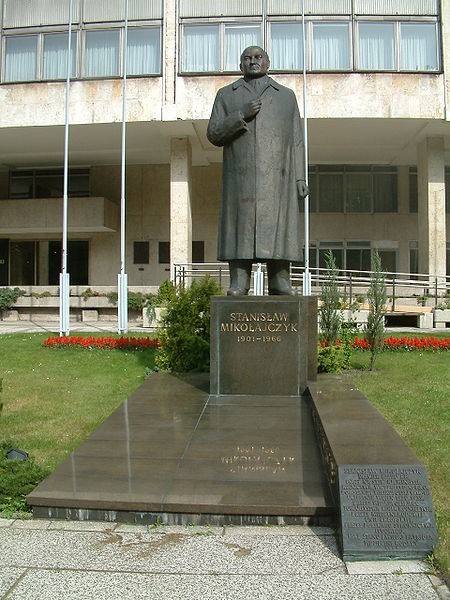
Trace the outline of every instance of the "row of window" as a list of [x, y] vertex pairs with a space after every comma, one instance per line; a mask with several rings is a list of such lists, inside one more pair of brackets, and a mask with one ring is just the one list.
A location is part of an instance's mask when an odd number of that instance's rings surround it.
[[[437, 22], [359, 21], [352, 26], [352, 21], [308, 21], [306, 28], [307, 69], [314, 71], [345, 71], [352, 70], [375, 71], [438, 71], [440, 66]], [[233, 72], [239, 69], [240, 56], [244, 48], [251, 45], [262, 45], [263, 29], [260, 23], [207, 23], [201, 24], [184, 24], [183, 29], [182, 72]], [[270, 57], [272, 71], [297, 71], [303, 69], [303, 46], [302, 23], [298, 21], [269, 21], [267, 49]]]
[[[398, 179], [396, 167], [370, 166], [359, 165], [345, 166], [322, 165], [309, 167], [310, 212], [383, 213], [398, 212]], [[10, 171], [9, 186], [9, 199], [61, 198], [63, 194], [63, 169], [25, 169]], [[90, 197], [90, 170], [86, 168], [74, 168], [69, 170], [68, 187], [68, 197]], [[418, 213], [418, 200], [417, 169], [410, 166], [409, 183], [409, 213]], [[445, 169], [446, 213], [450, 213], [450, 168]]]
[[[307, 68], [314, 71], [438, 71], [440, 67], [439, 27], [437, 21], [356, 21], [313, 21], [306, 22]], [[271, 61], [271, 69], [275, 71], [298, 71], [303, 69], [303, 41], [301, 21], [270, 21], [267, 25], [267, 35], [263, 36], [264, 27], [262, 23], [243, 22], [217, 23], [186, 23], [182, 25], [180, 66], [183, 73], [238, 72], [241, 52], [249, 45], [264, 45], [263, 37], [267, 38], [267, 47]], [[30, 34], [10, 35], [3, 36], [3, 49], [2, 82], [10, 82], [65, 79], [67, 71], [68, 38], [65, 32], [42, 32]], [[73, 32], [71, 42], [71, 78], [118, 77], [124, 72], [122, 61], [124, 37], [124, 28], [78, 30]], [[156, 24], [151, 26], [129, 26], [127, 38], [127, 74], [132, 76], [161, 74], [161, 26]]]
[[[7, 82], [66, 79], [67, 70], [68, 33], [41, 33], [30, 35], [4, 36], [4, 50], [3, 81]], [[71, 77], [99, 78], [120, 76], [123, 71], [122, 63], [124, 36], [124, 29], [112, 29], [77, 31], [72, 33], [71, 44]], [[157, 26], [151, 27], [129, 27], [127, 35], [127, 74], [131, 76], [161, 74], [161, 28]]]

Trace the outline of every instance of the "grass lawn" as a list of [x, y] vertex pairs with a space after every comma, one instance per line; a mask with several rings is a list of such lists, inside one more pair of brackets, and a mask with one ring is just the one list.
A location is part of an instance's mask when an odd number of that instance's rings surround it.
[[[3, 380], [3, 392], [1, 396], [4, 406], [0, 423], [1, 439], [10, 438], [20, 447], [28, 451], [42, 467], [52, 470], [78, 445], [127, 397], [134, 391], [145, 378], [145, 368], [154, 366], [154, 351], [137, 352], [114, 350], [110, 351], [75, 348], [60, 349], [42, 348], [41, 344], [47, 336], [43, 334], [0, 335], [0, 376]], [[441, 543], [436, 552], [441, 568], [448, 577], [450, 540], [449, 528], [450, 468], [449, 462], [450, 422], [450, 352], [390, 352], [378, 356], [375, 372], [368, 372], [369, 352], [354, 351], [352, 357], [352, 366], [356, 384], [379, 410], [393, 425], [426, 466], [428, 470]]]
[[43, 466], [52, 470], [103, 421], [124, 400], [144, 381], [146, 367], [154, 367], [154, 351], [136, 352], [131, 351], [72, 348], [42, 348], [41, 344], [49, 336], [42, 334], [12, 334], [0, 336], [0, 377], [3, 381], [1, 428], [1, 439], [10, 438], [20, 447], [26, 450]]
[[352, 368], [358, 370], [353, 373], [355, 383], [358, 387], [394, 427], [427, 468], [430, 481], [440, 540], [440, 544], [435, 553], [443, 572], [449, 576], [450, 533], [450, 352], [409, 352], [387, 352], [379, 355], [373, 372], [366, 370], [369, 363], [369, 352], [354, 352], [352, 356]]

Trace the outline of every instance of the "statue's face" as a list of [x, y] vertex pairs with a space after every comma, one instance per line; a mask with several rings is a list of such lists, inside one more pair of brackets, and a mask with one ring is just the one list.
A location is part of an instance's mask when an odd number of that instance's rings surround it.
[[241, 57], [240, 68], [245, 77], [251, 78], [262, 77], [267, 73], [270, 64], [269, 59], [264, 50], [256, 46], [245, 49]]

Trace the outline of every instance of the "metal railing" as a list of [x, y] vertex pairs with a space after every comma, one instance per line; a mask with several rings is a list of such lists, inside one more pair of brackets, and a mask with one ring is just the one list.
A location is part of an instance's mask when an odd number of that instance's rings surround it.
[[[435, 307], [445, 297], [450, 298], [450, 277], [425, 274], [394, 272], [385, 272], [385, 278], [388, 297], [392, 304], [392, 310], [395, 310], [396, 304], [400, 298], [409, 298], [416, 303], [424, 305], [428, 303]], [[228, 263], [190, 263], [174, 265], [173, 280], [176, 285], [180, 284], [187, 285], [195, 279], [201, 278], [207, 275], [216, 279], [220, 287], [225, 290], [229, 284], [229, 274]], [[363, 300], [367, 293], [373, 271], [363, 271], [347, 269], [340, 269], [338, 276], [338, 283], [342, 296], [350, 307], [353, 302]], [[327, 270], [323, 268], [310, 268], [311, 278], [311, 293], [319, 296], [322, 286], [327, 278]], [[291, 266], [291, 284], [299, 289], [299, 294], [303, 293], [302, 285], [303, 267]], [[253, 268], [251, 290], [253, 289], [253, 279], [256, 268], [256, 262]], [[267, 294], [267, 282], [265, 292]]]

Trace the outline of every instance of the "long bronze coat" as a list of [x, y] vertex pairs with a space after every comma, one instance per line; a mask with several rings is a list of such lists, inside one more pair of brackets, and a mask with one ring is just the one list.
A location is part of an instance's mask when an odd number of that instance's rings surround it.
[[246, 103], [258, 97], [255, 89], [242, 78], [218, 91], [207, 130], [208, 139], [216, 146], [223, 146], [223, 169], [218, 251], [218, 260], [249, 259], [279, 259], [298, 261], [302, 256], [302, 236], [296, 182], [305, 179], [304, 164], [304, 149], [301, 120], [294, 92], [268, 77], [260, 95], [262, 106], [258, 114], [248, 122], [244, 121], [241, 110]]

